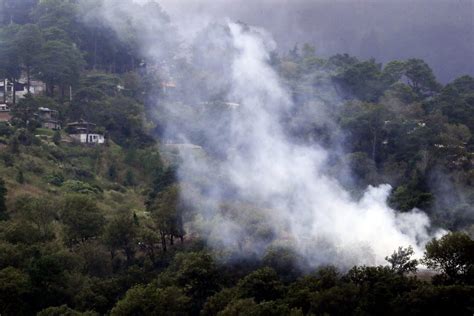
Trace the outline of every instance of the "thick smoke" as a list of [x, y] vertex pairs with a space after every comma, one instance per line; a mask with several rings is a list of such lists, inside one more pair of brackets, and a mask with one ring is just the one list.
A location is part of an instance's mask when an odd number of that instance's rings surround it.
[[[166, 67], [173, 70], [177, 85], [186, 88], [181, 98], [175, 96], [173, 101], [157, 101], [157, 109], [167, 126], [168, 138], [202, 145], [203, 149], [187, 146], [182, 152], [179, 173], [182, 183], [182, 200], [195, 211], [188, 216], [187, 231], [207, 239], [210, 246], [223, 254], [243, 256], [263, 256], [266, 251], [274, 247], [290, 247], [310, 265], [332, 264], [343, 266], [358, 264], [381, 264], [385, 256], [398, 247], [411, 245], [419, 255], [421, 247], [431, 238], [429, 218], [419, 210], [406, 213], [398, 213], [388, 207], [385, 201], [391, 189], [388, 185], [367, 188], [362, 198], [355, 200], [327, 171], [329, 160], [335, 154], [320, 146], [295, 143], [286, 133], [283, 122], [294, 110], [294, 105], [276, 73], [269, 64], [270, 54], [275, 48], [275, 42], [264, 30], [229, 21], [220, 21], [201, 30], [192, 30], [197, 39], [187, 46], [192, 68]], [[142, 27], [142, 48], [146, 57], [154, 59], [156, 65], [162, 64], [164, 57], [161, 36], [163, 30]], [[112, 27], [120, 26], [120, 20], [113, 16], [116, 8], [103, 7], [104, 14]], [[119, 12], [140, 15], [136, 7], [126, 9], [122, 3]], [[182, 72], [206, 74], [198, 79], [184, 76]], [[150, 41], [162, 44], [154, 56]], [[165, 30], [173, 29], [166, 23]]]
[[[298, 253], [314, 264], [374, 264], [381, 263], [386, 254], [401, 245], [418, 247], [428, 240], [429, 218], [417, 209], [409, 213], [399, 214], [388, 207], [385, 202], [391, 188], [387, 185], [369, 187], [361, 199], [356, 201], [333, 179], [326, 174], [328, 152], [322, 147], [297, 145], [288, 141], [279, 119], [294, 107], [276, 74], [268, 64], [268, 41], [258, 31], [244, 28], [240, 24], [229, 23], [230, 35], [236, 51], [231, 70], [232, 85], [229, 97], [241, 105], [233, 110], [232, 117], [226, 131], [213, 128], [213, 122], [205, 122], [209, 129], [213, 129], [213, 134], [208, 135], [206, 142], [217, 142], [225, 153], [225, 159], [220, 161], [185, 157], [181, 174], [185, 182], [192, 182], [196, 175], [203, 171], [216, 174], [216, 179], [212, 179], [211, 193], [206, 196], [213, 199], [218, 205], [207, 205], [209, 214], [203, 215], [199, 233], [209, 236], [212, 244], [245, 252], [256, 250], [255, 241], [248, 236], [253, 234], [244, 226], [250, 224], [234, 213], [226, 214], [219, 203], [224, 203], [228, 195], [222, 189], [228, 187], [233, 188], [233, 197], [251, 204], [263, 224], [268, 226], [272, 237], [262, 245], [260, 239], [257, 245], [265, 247], [276, 241], [297, 247]], [[195, 197], [191, 192], [184, 190], [184, 198]], [[223, 132], [228, 136], [225, 140], [221, 136]], [[198, 199], [204, 199], [206, 195], [200, 195]]]

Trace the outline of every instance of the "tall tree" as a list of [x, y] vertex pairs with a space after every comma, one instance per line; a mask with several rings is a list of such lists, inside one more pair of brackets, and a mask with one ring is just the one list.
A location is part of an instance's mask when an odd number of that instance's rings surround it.
[[405, 62], [405, 76], [407, 79], [409, 84], [414, 91], [414, 92], [423, 97], [432, 95], [436, 92], [440, 90], [441, 86], [437, 81], [432, 70], [423, 60], [419, 59], [410, 59]]
[[163, 251], [167, 251], [167, 239], [169, 239], [169, 243], [173, 245], [175, 236], [183, 240], [184, 232], [182, 221], [182, 210], [183, 206], [179, 200], [179, 188], [175, 185], [166, 189], [159, 194], [149, 208], [151, 212], [157, 228], [160, 234]]
[[441, 276], [445, 278], [447, 282], [451, 283], [464, 282], [470, 284], [474, 284], [474, 242], [467, 234], [459, 232], [453, 232], [455, 233], [450, 233], [438, 239], [434, 239], [427, 244], [423, 262], [427, 265], [428, 268], [438, 270], [442, 272]]
[[346, 92], [349, 98], [356, 98], [363, 101], [373, 102], [378, 100], [386, 87], [384, 83], [381, 79], [381, 71], [382, 65], [377, 63], [372, 58], [372, 60], [355, 63], [344, 68], [340, 73], [335, 76], [335, 80]]
[[21, 27], [17, 34], [15, 43], [18, 49], [19, 54], [19, 58], [26, 72], [27, 78], [27, 87], [28, 93], [30, 92], [31, 70], [34, 65], [41, 50], [43, 44], [43, 40], [41, 31], [37, 25], [31, 24], [26, 24]]
[[32, 14], [39, 27], [43, 29], [53, 27], [58, 28], [67, 33], [70, 39], [76, 42], [79, 42], [80, 25], [77, 13], [78, 8], [77, 1], [65, 0], [42, 0]]
[[[21, 74], [20, 62], [18, 52], [18, 48], [15, 44], [15, 38], [18, 31], [18, 26], [14, 25], [11, 25], [0, 30], [0, 77], [7, 79], [12, 83], [12, 90], [13, 104], [16, 104], [15, 84]], [[4, 95], [4, 103], [6, 100], [6, 92]]]
[[16, 119], [16, 124], [22, 127], [26, 127], [35, 128], [35, 124], [33, 123], [34, 119], [34, 115], [38, 109], [39, 104], [36, 98], [29, 94], [24, 98], [19, 101], [17, 105], [13, 107], [11, 112], [12, 116]]
[[135, 238], [137, 234], [137, 230], [136, 225], [131, 214], [121, 214], [109, 222], [105, 229], [104, 236], [104, 241], [111, 251], [112, 255], [114, 255], [115, 251], [121, 249], [125, 253], [127, 260], [127, 264], [130, 265], [134, 257], [136, 243]]
[[65, 197], [60, 217], [65, 226], [65, 237], [68, 244], [85, 241], [91, 238], [99, 235], [102, 230], [105, 220], [100, 210], [97, 206], [96, 203], [86, 196], [82, 195], [71, 195]]
[[65, 87], [75, 85], [78, 81], [84, 62], [83, 58], [79, 50], [74, 45], [70, 45], [64, 42], [58, 41], [47, 41], [38, 57], [38, 64], [36, 68], [36, 76], [47, 84], [48, 88], [48, 92], [50, 96], [54, 96], [54, 86], [60, 86], [62, 89], [62, 95], [64, 98], [64, 91]]

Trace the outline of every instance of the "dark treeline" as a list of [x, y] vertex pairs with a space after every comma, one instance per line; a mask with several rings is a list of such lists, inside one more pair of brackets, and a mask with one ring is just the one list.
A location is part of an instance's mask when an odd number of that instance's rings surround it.
[[[136, 47], [137, 35], [132, 32], [123, 38], [99, 21], [86, 22], [76, 0], [0, 0], [0, 77], [15, 83], [46, 82], [45, 94], [31, 93], [7, 103], [11, 109], [11, 121], [0, 123], [0, 315], [340, 315], [471, 315], [474, 311], [474, 209], [473, 178], [474, 78], [465, 75], [444, 86], [438, 83], [430, 68], [423, 60], [413, 59], [380, 64], [373, 60], [359, 60], [346, 54], [320, 59], [311, 45], [297, 46], [284, 55], [273, 54], [271, 62], [292, 94], [296, 109], [284, 121], [289, 136], [298, 142], [344, 147], [333, 157], [329, 171], [356, 195], [370, 185], [390, 183], [394, 188], [388, 202], [396, 211], [405, 212], [417, 207], [426, 211], [436, 226], [454, 231], [428, 243], [422, 260], [414, 260], [412, 248], [387, 249], [387, 266], [357, 266], [343, 272], [331, 266], [313, 269], [291, 248], [271, 248], [259, 258], [237, 258], [210, 250], [201, 236], [187, 234], [185, 222], [191, 211], [179, 198], [181, 187], [176, 171], [180, 161], [175, 151], [154, 140], [163, 129], [166, 113], [150, 113], [152, 95], [160, 102], [176, 102], [163, 87], [163, 83]], [[106, 135], [106, 143], [101, 146], [81, 146], [72, 142], [67, 129], [53, 131], [41, 125], [37, 112], [40, 107], [56, 110], [62, 126], [82, 119], [95, 124], [97, 132]], [[200, 83], [206, 77], [197, 71], [189, 73], [190, 79]], [[212, 102], [219, 102], [219, 95], [203, 92]], [[148, 8], [163, 17], [162, 9], [154, 5]], [[198, 134], [192, 141], [206, 149]], [[348, 165], [352, 176], [338, 172]]]

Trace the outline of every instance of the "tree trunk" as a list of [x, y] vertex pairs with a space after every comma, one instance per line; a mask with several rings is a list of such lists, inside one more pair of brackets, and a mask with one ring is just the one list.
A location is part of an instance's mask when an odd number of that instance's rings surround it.
[[13, 77], [12, 81], [12, 85], [13, 101], [13, 105], [17, 104], [16, 103], [16, 95], [15, 84], [15, 80]]
[[371, 132], [373, 133], [372, 148], [372, 158], [375, 163], [376, 155], [376, 149], [377, 137], [377, 133], [375, 129]]
[[30, 72], [30, 65], [28, 65], [26, 66], [27, 76], [27, 91], [29, 95], [30, 92], [31, 81]]
[[97, 58], [97, 29], [95, 29], [94, 36], [94, 48], [93, 65], [93, 70], [96, 70]]
[[154, 260], [156, 260], [155, 257], [155, 253], [153, 247], [153, 243], [150, 247], [149, 255], [150, 259], [154, 265], [156, 261]]
[[4, 79], [4, 88], [3, 101], [4, 105], [6, 103], [7, 93], [7, 81], [8, 80]]
[[160, 233], [161, 235], [161, 240], [163, 251], [166, 252], [167, 250], [166, 238], [166, 234], [162, 233]]

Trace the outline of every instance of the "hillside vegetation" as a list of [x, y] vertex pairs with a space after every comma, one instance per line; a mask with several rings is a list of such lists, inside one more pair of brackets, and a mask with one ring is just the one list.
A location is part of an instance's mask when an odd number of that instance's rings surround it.
[[[0, 122], [0, 315], [384, 315], [472, 315], [474, 311], [474, 156], [474, 77], [462, 76], [444, 86], [438, 83], [428, 64], [416, 58], [382, 64], [345, 55], [320, 58], [312, 45], [297, 46], [289, 52], [272, 54], [271, 63], [291, 95], [296, 110], [283, 119], [286, 132], [295, 142], [340, 149], [330, 160], [329, 172], [356, 197], [361, 195], [368, 185], [390, 184], [394, 188], [387, 203], [399, 213], [418, 208], [426, 211], [434, 227], [449, 230], [449, 234], [427, 243], [423, 259], [414, 259], [412, 248], [387, 249], [387, 266], [359, 266], [343, 271], [331, 266], [310, 269], [292, 248], [274, 247], [260, 257], [242, 258], [215, 252], [206, 245], [206, 237], [186, 232], [186, 222], [192, 212], [180, 199], [181, 182], [177, 171], [181, 161], [179, 151], [186, 147], [218, 160], [219, 150], [206, 142], [203, 135], [186, 129], [191, 144], [169, 144], [164, 132], [167, 120], [180, 121], [180, 114], [163, 112], [155, 104], [167, 102], [191, 111], [183, 120], [183, 130], [190, 126], [185, 120], [234, 106], [209, 89], [215, 77], [188, 61], [181, 61], [190, 69], [189, 76], [202, 99], [190, 100], [184, 84], [167, 82], [156, 66], [151, 64], [135, 45], [137, 34], [130, 30], [128, 43], [107, 25], [83, 21], [84, 7], [72, 0], [0, 0], [0, 78], [24, 85], [29, 91], [31, 80], [45, 83], [45, 91], [7, 100], [12, 118], [9, 122]], [[66, 125], [81, 120], [94, 124], [97, 133], [105, 136], [105, 144], [81, 143], [73, 139]], [[252, 216], [251, 208], [231, 200], [223, 202], [229, 213], [245, 214], [254, 234], [265, 233], [263, 220]], [[41, 107], [55, 110], [63, 128], [58, 130], [45, 129], [37, 113]], [[147, 10], [164, 19], [169, 19], [158, 5], [150, 4]]]

